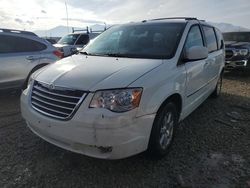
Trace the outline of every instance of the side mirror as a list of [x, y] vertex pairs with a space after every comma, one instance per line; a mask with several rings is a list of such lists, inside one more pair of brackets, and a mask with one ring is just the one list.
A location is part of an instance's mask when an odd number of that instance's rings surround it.
[[193, 61], [205, 59], [208, 57], [208, 49], [206, 47], [198, 46], [194, 46], [192, 47], [184, 52], [184, 60], [187, 61]]
[[70, 49], [72, 55], [77, 53], [78, 52], [77, 48], [74, 47]]

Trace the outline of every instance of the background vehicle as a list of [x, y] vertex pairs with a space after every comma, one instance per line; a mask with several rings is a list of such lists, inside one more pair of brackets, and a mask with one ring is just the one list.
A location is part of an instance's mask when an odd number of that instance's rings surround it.
[[60, 39], [60, 37], [43, 37], [43, 38], [52, 44], [56, 44]]
[[[61, 38], [54, 46], [64, 54], [64, 58], [65, 57], [72, 55], [76, 53], [86, 46], [89, 42], [91, 40], [98, 36], [102, 31], [94, 31], [90, 30], [90, 32], [88, 26], [87, 29], [81, 30], [74, 30], [74, 28], [72, 28], [73, 33], [67, 35]], [[85, 32], [82, 32], [83, 31]]]
[[250, 70], [250, 32], [229, 32], [223, 34], [225, 42], [226, 50], [226, 69], [233, 69]]
[[61, 58], [61, 53], [47, 41], [38, 37], [38, 36], [31, 32], [14, 30], [6, 29], [0, 29], [0, 89], [18, 88], [25, 87], [27, 84], [28, 77], [36, 70], [48, 64], [56, 61]]
[[117, 159], [127, 157], [147, 150], [155, 156], [161, 157], [166, 154], [173, 139], [177, 124], [191, 113], [205, 100], [210, 96], [216, 97], [220, 94], [222, 82], [222, 75], [225, 61], [223, 39], [220, 31], [207, 23], [193, 18], [164, 18], [114, 26], [103, 33], [77, 55], [61, 60], [61, 62], [44, 69], [38, 74], [33, 74], [29, 89], [24, 91], [21, 98], [21, 106], [22, 114], [30, 129], [36, 134], [47, 141], [68, 150], [99, 158]]

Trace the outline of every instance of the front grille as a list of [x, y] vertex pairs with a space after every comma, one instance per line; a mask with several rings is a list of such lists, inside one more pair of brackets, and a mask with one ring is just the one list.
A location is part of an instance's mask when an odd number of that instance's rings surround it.
[[226, 50], [226, 59], [228, 59], [232, 58], [234, 54], [233, 50]]
[[85, 91], [76, 90], [72, 90], [67, 88], [52, 87], [48, 84], [46, 84], [35, 81], [33, 85], [31, 97], [31, 106], [37, 111], [47, 116], [52, 117], [58, 119], [65, 120], [70, 119], [78, 108], [82, 101], [83, 101], [87, 94]]

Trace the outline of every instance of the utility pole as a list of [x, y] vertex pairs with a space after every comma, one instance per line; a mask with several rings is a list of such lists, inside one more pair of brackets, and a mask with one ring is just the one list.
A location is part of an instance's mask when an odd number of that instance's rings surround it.
[[66, 17], [67, 21], [67, 30], [69, 34], [69, 29], [68, 16], [68, 10], [66, 1], [65, 0], [66, 13], [67, 19]]

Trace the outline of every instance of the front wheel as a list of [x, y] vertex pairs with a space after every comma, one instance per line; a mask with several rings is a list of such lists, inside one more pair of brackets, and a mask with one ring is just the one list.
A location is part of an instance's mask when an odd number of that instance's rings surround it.
[[151, 133], [148, 149], [148, 152], [152, 155], [156, 157], [162, 157], [167, 154], [170, 145], [171, 145], [174, 135], [174, 130], [178, 121], [178, 113], [175, 105], [171, 102], [169, 102], [157, 113], [153, 126]]

